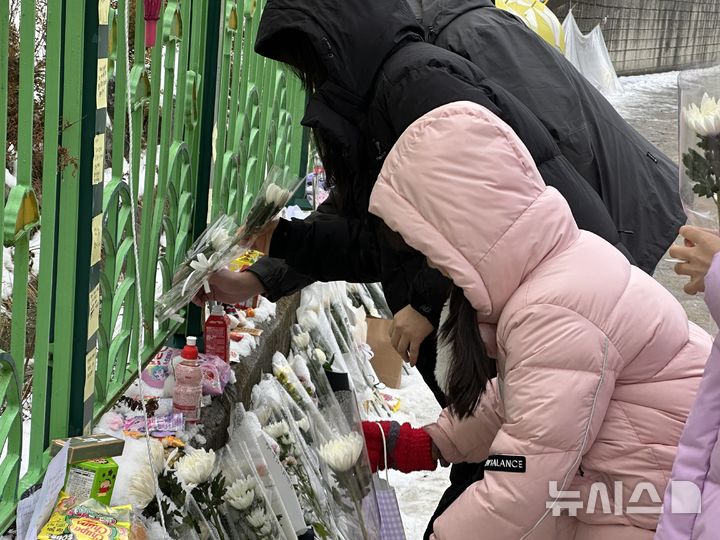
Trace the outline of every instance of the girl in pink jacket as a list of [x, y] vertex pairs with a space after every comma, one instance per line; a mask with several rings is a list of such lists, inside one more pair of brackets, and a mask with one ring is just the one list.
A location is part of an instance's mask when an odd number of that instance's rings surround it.
[[[716, 339], [697, 396], [681, 438], [664, 504], [663, 512], [655, 540], [687, 540], [720, 538], [720, 354]], [[685, 239], [685, 247], [675, 246], [671, 249], [671, 256], [687, 261], [678, 265], [676, 271], [691, 278], [685, 289], [689, 294], [705, 291], [705, 300], [714, 320], [720, 324], [720, 238], [715, 234], [685, 226], [680, 233]]]
[[487, 539], [498, 540], [652, 540], [681, 432], [699, 384], [711, 345], [709, 335], [691, 323], [673, 296], [598, 236], [578, 230], [566, 201], [543, 182], [526, 148], [507, 125], [478, 104], [460, 101], [438, 108], [413, 123], [398, 140], [387, 158], [372, 193], [370, 209], [455, 283], [443, 322], [437, 374], [450, 403], [436, 422], [421, 429], [384, 422], [389, 448], [389, 464], [382, 463], [382, 443], [377, 425], [365, 426], [369, 451], [376, 464], [406, 470], [434, 468], [437, 458], [450, 463], [487, 461], [484, 478], [471, 485], [434, 523], [434, 538], [441, 540]]

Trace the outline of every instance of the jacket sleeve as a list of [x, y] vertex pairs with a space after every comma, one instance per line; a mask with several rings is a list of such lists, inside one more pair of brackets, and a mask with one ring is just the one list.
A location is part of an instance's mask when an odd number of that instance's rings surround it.
[[[530, 152], [546, 184], [555, 187], [567, 200], [578, 226], [600, 236], [617, 247], [621, 245], [618, 228], [598, 192], [599, 186], [593, 186], [579, 173], [562, 153], [549, 131], [535, 115], [520, 101], [502, 88], [487, 80], [479, 84], [467, 79], [467, 74], [454, 72], [451, 68], [424, 66], [423, 69], [411, 70], [398, 81], [387, 82], [385, 116], [390, 118], [392, 132], [397, 138], [416, 119], [440, 106], [457, 101], [470, 101], [485, 107], [510, 126]], [[621, 247], [622, 252], [634, 263], [627, 250]], [[420, 94], [414, 88], [424, 88]], [[406, 95], [412, 95], [414, 99], [407, 99]]]
[[[679, 443], [670, 481], [665, 494], [663, 510], [654, 540], [673, 540], [681, 538], [694, 538], [693, 532], [698, 514], [688, 510], [696, 507], [701, 501], [694, 498], [704, 491], [708, 476], [709, 466], [712, 462], [711, 455], [717, 443], [720, 430], [720, 336], [715, 341], [694, 403], [689, 415]], [[705, 300], [716, 323], [720, 320], [720, 254], [716, 254], [711, 267], [705, 279]], [[688, 484], [694, 484], [698, 489], [688, 488]], [[711, 511], [701, 506], [701, 511]], [[675, 505], [682, 507], [673, 509]]]
[[246, 270], [252, 273], [261, 281], [265, 289], [265, 297], [272, 302], [276, 302], [283, 297], [288, 296], [314, 282], [315, 280], [296, 271], [280, 259], [268, 257], [263, 257]]
[[[567, 490], [577, 471], [583, 455], [593, 443], [602, 423], [615, 386], [615, 371], [619, 356], [603, 332], [573, 311], [553, 305], [528, 306], [519, 311], [505, 324], [498, 340], [505, 357], [504, 380], [500, 382], [503, 405], [503, 421], [489, 449], [490, 456], [523, 457], [526, 461], [525, 472], [505, 472], [486, 470], [484, 478], [471, 486], [436, 520], [434, 527], [435, 538], [443, 540], [467, 537], [471, 531], [492, 531], [493, 540], [522, 540], [542, 526], [550, 514], [549, 503], [557, 502], [560, 491]], [[470, 437], [465, 421], [446, 428], [447, 437], [457, 446]]]
[[440, 314], [445, 303], [448, 298], [450, 289], [452, 282], [438, 271], [429, 267], [424, 257], [412, 280], [409, 295], [409, 303], [414, 309], [420, 313], [437, 328], [439, 324]]
[[502, 403], [498, 394], [497, 379], [493, 379], [487, 384], [485, 392], [473, 415], [466, 419], [459, 421], [452, 415], [448, 409], [444, 409], [436, 423], [424, 427], [445, 460], [451, 463], [478, 463], [483, 461], [488, 457], [491, 445], [502, 424], [503, 413], [501, 409]]
[[284, 259], [286, 263], [296, 271], [315, 281], [336, 281], [340, 280], [359, 283], [376, 282], [380, 280], [380, 266], [377, 251], [377, 243], [371, 228], [358, 219], [346, 219], [339, 217], [311, 222], [294, 219], [290, 221], [281, 220], [273, 235], [269, 256]]

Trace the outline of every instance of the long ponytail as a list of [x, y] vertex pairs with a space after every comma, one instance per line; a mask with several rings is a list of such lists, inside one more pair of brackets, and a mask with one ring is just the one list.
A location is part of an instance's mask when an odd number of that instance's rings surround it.
[[452, 344], [452, 357], [448, 371], [447, 396], [447, 403], [455, 416], [461, 419], [471, 416], [476, 408], [489, 380], [496, 376], [496, 362], [488, 356], [478, 328], [476, 312], [460, 287], [454, 286], [451, 292], [448, 309], [448, 317], [439, 330], [439, 339]]

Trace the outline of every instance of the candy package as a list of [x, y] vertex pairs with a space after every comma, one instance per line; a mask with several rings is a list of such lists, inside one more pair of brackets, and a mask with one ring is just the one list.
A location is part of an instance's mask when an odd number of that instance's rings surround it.
[[92, 499], [81, 503], [77, 505], [74, 498], [61, 491], [55, 510], [48, 521], [39, 534], [38, 540], [120, 540], [129, 539], [131, 526], [131, 512], [132, 508], [130, 505], [114, 507], [106, 506]]

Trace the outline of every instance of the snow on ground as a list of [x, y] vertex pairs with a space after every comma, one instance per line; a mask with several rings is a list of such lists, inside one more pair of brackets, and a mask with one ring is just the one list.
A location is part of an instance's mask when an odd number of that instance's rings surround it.
[[[449, 468], [438, 467], [435, 471], [406, 474], [396, 471], [390, 471], [389, 476], [390, 485], [395, 489], [401, 512], [407, 539], [413, 540], [422, 538], [428, 523], [443, 493], [449, 485]], [[402, 423], [407, 422], [418, 428], [436, 420], [441, 409], [419, 372], [414, 368], [409, 368], [409, 373], [404, 373], [400, 389], [385, 389], [384, 392], [400, 399], [400, 410], [393, 414], [392, 419]]]

